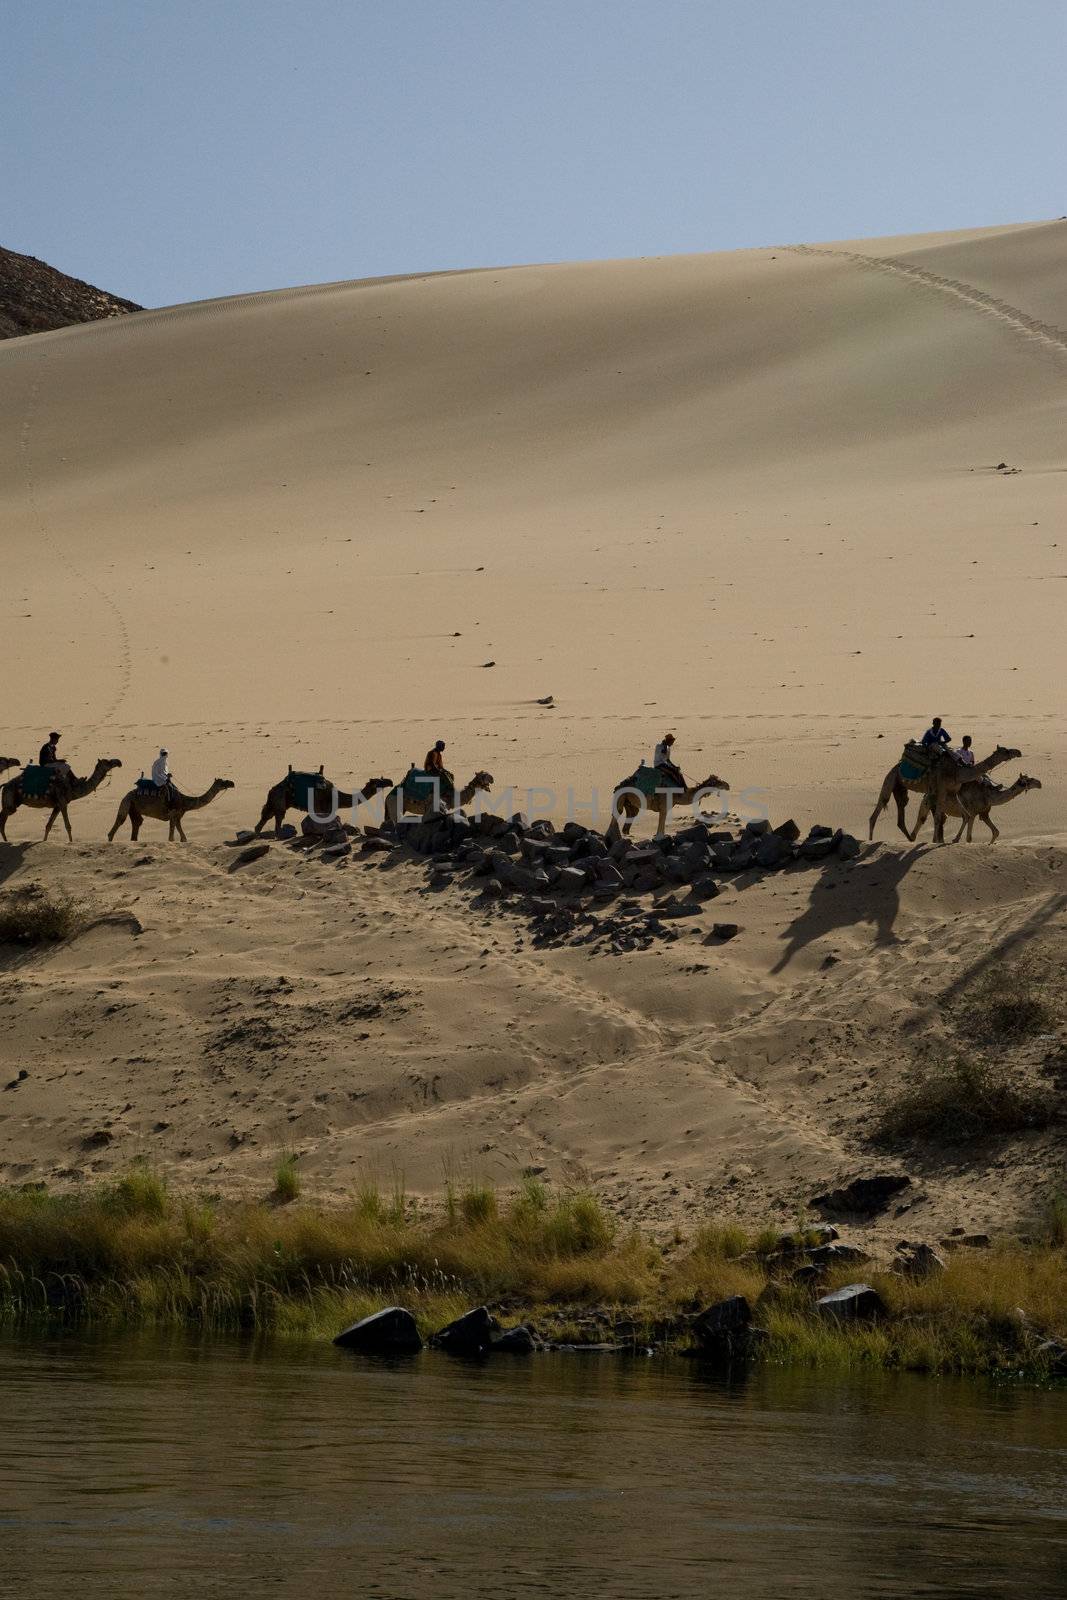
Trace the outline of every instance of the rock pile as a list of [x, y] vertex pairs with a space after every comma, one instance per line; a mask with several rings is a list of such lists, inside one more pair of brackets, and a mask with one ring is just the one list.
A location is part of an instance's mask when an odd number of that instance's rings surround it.
[[[407, 850], [428, 860], [427, 888], [436, 892], [458, 882], [473, 890], [483, 902], [505, 901], [526, 913], [532, 923], [534, 944], [543, 946], [561, 943], [598, 944], [615, 953], [647, 948], [656, 940], [677, 939], [676, 921], [699, 915], [704, 905], [720, 893], [720, 881], [735, 875], [776, 871], [792, 863], [854, 858], [860, 847], [855, 837], [827, 827], [814, 827], [804, 840], [793, 820], [774, 828], [765, 818], [729, 829], [698, 819], [673, 834], [639, 842], [626, 836], [613, 840], [573, 820], [557, 829], [549, 819], [530, 820], [520, 813], [508, 818], [486, 813], [470, 818], [460, 811], [441, 812], [422, 817], [405, 817], [368, 832], [361, 845], [362, 854]], [[739, 931], [736, 923], [716, 923], [708, 942], [730, 939]], [[653, 896], [651, 908], [638, 897]]]

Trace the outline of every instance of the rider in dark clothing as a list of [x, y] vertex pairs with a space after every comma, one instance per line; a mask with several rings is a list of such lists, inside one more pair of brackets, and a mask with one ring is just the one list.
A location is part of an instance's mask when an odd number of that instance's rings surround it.
[[41, 748], [39, 755], [39, 765], [44, 766], [56, 765], [62, 759], [58, 757], [56, 745], [61, 735], [56, 732], [51, 732], [48, 740]]
[[923, 748], [948, 746], [951, 742], [951, 736], [942, 726], [941, 718], [935, 716], [929, 729], [924, 733], [921, 742]]

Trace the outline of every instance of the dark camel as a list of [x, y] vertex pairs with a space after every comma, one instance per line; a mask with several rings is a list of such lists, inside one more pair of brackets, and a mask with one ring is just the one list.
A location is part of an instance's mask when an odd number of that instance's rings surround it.
[[97, 762], [91, 775], [86, 778], [78, 778], [66, 770], [57, 768], [44, 794], [40, 796], [29, 796], [24, 793], [22, 775], [6, 783], [0, 791], [0, 838], [7, 839], [6, 826], [9, 817], [22, 806], [38, 809], [50, 809], [50, 814], [43, 836], [47, 839], [57, 817], [62, 817], [69, 842], [72, 842], [72, 832], [67, 808], [72, 802], [86, 797], [95, 791], [110, 773], [123, 765], [117, 758], [101, 758]]

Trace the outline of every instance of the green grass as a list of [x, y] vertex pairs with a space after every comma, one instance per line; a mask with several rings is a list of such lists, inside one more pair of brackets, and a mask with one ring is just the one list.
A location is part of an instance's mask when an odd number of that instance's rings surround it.
[[[419, 1212], [397, 1184], [389, 1195], [367, 1185], [346, 1205], [328, 1210], [305, 1202], [249, 1203], [171, 1192], [158, 1174], [139, 1166], [115, 1182], [61, 1195], [38, 1189], [0, 1190], [0, 1322], [87, 1322], [134, 1326], [190, 1325], [218, 1331], [250, 1329], [323, 1337], [386, 1303], [409, 1305], [426, 1335], [474, 1304], [489, 1303], [508, 1320], [526, 1319], [554, 1339], [609, 1339], [686, 1344], [687, 1317], [727, 1295], [745, 1294], [764, 1333], [761, 1359], [842, 1368], [866, 1365], [944, 1372], [1043, 1372], [1037, 1350], [1042, 1338], [1067, 1336], [1067, 1256], [1062, 1243], [1063, 1211], [1053, 1203], [1041, 1243], [952, 1253], [944, 1273], [918, 1282], [872, 1266], [861, 1274], [880, 1291], [891, 1313], [883, 1322], [850, 1329], [819, 1317], [809, 1291], [787, 1281], [792, 1263], [768, 1259], [781, 1236], [773, 1229], [751, 1234], [734, 1226], [704, 1227], [680, 1245], [662, 1245], [617, 1225], [589, 1193], [553, 1194], [531, 1180], [508, 1199], [473, 1181], [433, 1215]], [[858, 1275], [842, 1267], [826, 1277], [827, 1289]]]
[[296, 1166], [296, 1156], [292, 1153], [288, 1153], [283, 1156], [276, 1169], [274, 1187], [272, 1198], [277, 1204], [288, 1204], [298, 1199], [301, 1192], [301, 1181]]

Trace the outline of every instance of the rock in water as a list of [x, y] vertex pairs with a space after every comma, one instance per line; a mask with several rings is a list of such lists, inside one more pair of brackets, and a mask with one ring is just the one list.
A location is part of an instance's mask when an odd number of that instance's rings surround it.
[[430, 1345], [456, 1355], [468, 1357], [479, 1356], [487, 1353], [499, 1331], [499, 1325], [485, 1306], [472, 1310], [451, 1322], [430, 1338]]
[[691, 1330], [700, 1345], [700, 1353], [715, 1359], [727, 1359], [748, 1355], [751, 1345], [751, 1310], [746, 1297], [738, 1295], [714, 1304], [695, 1319]]
[[852, 1283], [819, 1298], [816, 1302], [816, 1309], [824, 1315], [843, 1320], [873, 1320], [887, 1315], [887, 1307], [878, 1292], [865, 1283]]
[[377, 1354], [400, 1354], [422, 1350], [422, 1341], [413, 1315], [403, 1307], [388, 1307], [351, 1325], [336, 1336], [332, 1342], [339, 1347]]
[[537, 1343], [528, 1327], [520, 1325], [500, 1334], [492, 1340], [491, 1353], [526, 1355], [534, 1353], [537, 1348]]

